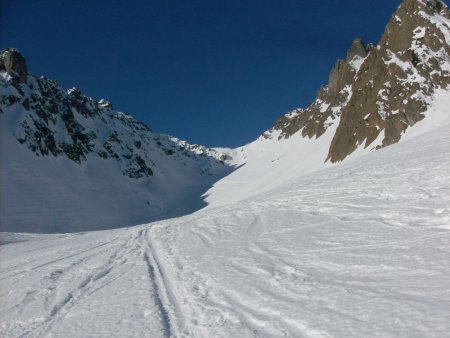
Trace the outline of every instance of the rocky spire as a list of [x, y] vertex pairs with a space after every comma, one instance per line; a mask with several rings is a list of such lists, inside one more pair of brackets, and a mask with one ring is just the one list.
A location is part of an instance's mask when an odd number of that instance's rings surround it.
[[7, 48], [9, 49], [3, 50], [0, 54], [0, 71], [5, 71], [12, 77], [18, 79], [20, 83], [25, 83], [27, 80], [28, 73], [25, 59], [20, 52], [16, 49], [12, 48]]
[[435, 90], [439, 88], [448, 88], [450, 84], [450, 28], [445, 22], [450, 22], [450, 14], [447, 6], [438, 0], [404, 0], [390, 20], [378, 46], [370, 52], [355, 79], [352, 89], [352, 95], [347, 105], [342, 111], [340, 122], [330, 148], [328, 159], [334, 162], [342, 160], [360, 146], [367, 147], [382, 134], [382, 140], [378, 147], [383, 147], [398, 142], [405, 130], [424, 118], [423, 113], [427, 108]]
[[365, 45], [362, 39], [358, 38], [353, 41], [352, 46], [348, 52], [347, 53], [347, 60], [351, 60], [356, 56], [360, 56], [358, 57], [365, 58], [367, 55], [367, 50]]

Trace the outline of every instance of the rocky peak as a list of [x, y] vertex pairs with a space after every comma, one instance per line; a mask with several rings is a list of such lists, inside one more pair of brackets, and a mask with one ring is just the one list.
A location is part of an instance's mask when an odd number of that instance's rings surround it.
[[27, 81], [28, 72], [26, 63], [25, 59], [20, 52], [16, 49], [12, 48], [9, 48], [1, 52], [0, 57], [0, 71], [6, 71], [10, 76], [19, 80], [19, 82], [24, 83]]
[[353, 41], [352, 46], [348, 52], [347, 53], [347, 60], [351, 60], [356, 56], [360, 56], [358, 57], [365, 58], [367, 55], [367, 49], [362, 39], [358, 38]]
[[398, 142], [405, 130], [424, 118], [423, 113], [429, 105], [435, 90], [450, 87], [450, 13], [448, 8], [441, 0], [404, 0], [392, 16], [378, 45], [366, 45], [359, 39], [354, 40], [345, 60], [338, 60], [330, 73], [328, 85], [321, 87], [315, 101], [305, 109], [298, 109], [283, 116], [276, 123], [274, 129], [280, 131], [280, 138], [289, 137], [300, 130], [303, 137], [320, 137], [332, 124], [338, 124], [329, 151], [328, 159], [332, 162], [341, 161], [359, 147], [379, 148]]
[[[378, 46], [370, 51], [352, 86], [352, 95], [347, 105], [342, 111], [340, 122], [330, 148], [328, 159], [334, 162], [342, 160], [360, 146], [384, 147], [399, 141], [405, 130], [424, 118], [423, 112], [427, 109], [434, 91], [440, 88], [448, 88], [450, 84], [450, 49], [449, 45], [450, 29], [450, 16], [447, 6], [438, 0], [406, 0], [401, 3], [389, 22]], [[371, 145], [377, 138], [380, 143]]]
[[297, 109], [281, 117], [275, 124], [274, 129], [281, 130], [280, 138], [287, 138], [300, 130], [302, 131], [302, 136], [311, 138], [314, 137], [320, 137], [339, 115], [342, 109], [346, 104], [349, 98], [351, 86], [354, 81], [358, 71], [365, 59], [370, 49], [370, 45], [366, 47], [361, 39], [355, 39], [347, 53], [347, 57], [342, 60], [338, 60], [330, 72], [328, 84], [320, 87], [315, 100], [310, 106], [305, 109]]
[[78, 99], [81, 99], [82, 95], [81, 90], [77, 87], [73, 87], [67, 91], [68, 95]]
[[111, 110], [113, 110], [114, 109], [111, 103], [108, 101], [104, 99], [102, 99], [98, 101], [98, 104], [101, 109], [106, 111]]

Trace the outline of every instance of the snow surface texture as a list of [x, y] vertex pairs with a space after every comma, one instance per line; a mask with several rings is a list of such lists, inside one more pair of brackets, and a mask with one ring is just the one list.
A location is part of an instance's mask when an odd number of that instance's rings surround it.
[[[125, 229], [62, 235], [1, 234], [0, 335], [6, 337], [327, 337], [450, 337], [450, 96], [440, 93], [425, 119], [410, 130], [400, 143], [376, 152], [359, 155], [330, 168], [310, 169], [309, 174], [294, 176], [288, 172], [270, 192], [263, 187], [258, 195], [226, 205], [221, 205], [220, 193], [228, 194], [226, 186], [211, 192], [210, 198], [218, 201], [217, 205], [188, 216]], [[231, 183], [239, 181], [238, 173], [251, 166], [251, 151], [248, 145], [248, 164], [237, 170]], [[235, 185], [235, 194], [245, 193]]]

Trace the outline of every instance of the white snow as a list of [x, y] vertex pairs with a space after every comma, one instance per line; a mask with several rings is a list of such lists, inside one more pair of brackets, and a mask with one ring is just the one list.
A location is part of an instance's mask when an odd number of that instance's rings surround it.
[[[202, 194], [216, 181], [230, 172], [232, 168], [219, 162], [219, 158], [223, 155], [212, 149], [187, 143], [169, 136], [150, 132], [145, 128], [141, 130], [135, 126], [138, 122], [129, 115], [112, 110], [102, 112], [102, 118], [86, 118], [82, 114], [74, 112], [77, 121], [88, 131], [93, 131], [98, 137], [94, 140], [96, 149], [87, 155], [88, 160], [79, 164], [63, 156], [38, 156], [16, 139], [23, 136], [24, 128], [19, 125], [25, 120], [34, 126], [33, 119], [37, 117], [36, 112], [26, 111], [20, 104], [2, 106], [3, 112], [0, 116], [0, 225], [1, 231], [40, 232], [72, 232], [122, 227], [189, 214], [205, 206]], [[130, 146], [137, 140], [143, 145], [138, 149], [133, 152], [146, 159], [154, 174], [148, 178], [133, 179], [123, 174], [126, 159], [102, 158], [96, 154], [113, 129], [121, 141], [110, 145], [118, 155], [130, 155]], [[51, 122], [47, 124], [57, 142], [73, 142], [64, 124]], [[1, 76], [0, 81], [2, 96], [14, 95], [19, 96], [15, 87], [8, 83], [8, 76]], [[30, 75], [27, 80], [37, 89], [37, 79]], [[30, 87], [22, 86], [26, 94], [30, 94]], [[167, 155], [168, 150], [172, 151], [172, 155]], [[100, 104], [109, 104], [103, 100]]]
[[431, 105], [425, 113], [424, 112], [425, 118], [421, 121], [420, 121], [412, 128], [408, 128], [404, 136], [403, 135], [401, 141], [420, 135], [431, 132], [436, 129], [443, 127], [449, 127], [450, 123], [450, 91], [441, 89], [436, 91], [436, 92], [433, 96]]
[[420, 11], [419, 14], [426, 19], [427, 19], [433, 24], [441, 31], [444, 36], [445, 40], [447, 44], [450, 44], [450, 20], [443, 16], [436, 13], [432, 16], [428, 14], [423, 11]]
[[[324, 162], [340, 118], [329, 119], [330, 127], [319, 139], [301, 138], [300, 133], [278, 140], [280, 131], [271, 130], [254, 142], [240, 148], [215, 150], [227, 155], [227, 164], [238, 169], [214, 184], [204, 196], [207, 207], [190, 215], [122, 229], [51, 235], [0, 233], [0, 337], [355, 337], [448, 337], [450, 330], [450, 91], [437, 89], [423, 120], [407, 130], [400, 143], [376, 152], [361, 147], [344, 162], [334, 165]], [[161, 184], [173, 184], [150, 187], [164, 196], [148, 196], [148, 186], [141, 181], [124, 181], [121, 173], [108, 162], [93, 158], [80, 171], [78, 165], [62, 158], [40, 159], [25, 167], [18, 164], [29, 163], [29, 151], [19, 145], [8, 130], [21, 118], [17, 111], [1, 117], [0, 178], [1, 192], [0, 215], [5, 223], [5, 213], [20, 215], [20, 201], [28, 206], [20, 221], [33, 223], [35, 219], [59, 223], [78, 218], [78, 229], [88, 228], [93, 223], [127, 226], [134, 215], [142, 215], [139, 202], [152, 197], [150, 213], [170, 202], [188, 209], [201, 200], [199, 196], [213, 179], [190, 195], [180, 194], [199, 167], [195, 162], [189, 170], [180, 170], [184, 163], [157, 162], [161, 173], [177, 165]], [[172, 142], [189, 147], [196, 155], [215, 151], [167, 137]], [[411, 69], [392, 54], [390, 60], [411, 73]], [[51, 208], [40, 210], [41, 200], [48, 201]], [[372, 145], [378, 145], [384, 137], [381, 133]]]
[[386, 65], [394, 64], [404, 71], [406, 73], [407, 77], [404, 79], [398, 79], [400, 80], [404, 83], [422, 83], [426, 82], [426, 79], [422, 76], [421, 76], [417, 70], [411, 63], [412, 62], [403, 61], [393, 52], [389, 50], [388, 49], [389, 60], [383, 60]]
[[414, 33], [413, 38], [414, 39], [421, 39], [425, 37], [426, 33], [426, 28], [424, 27], [418, 27], [412, 32]]
[[360, 69], [366, 58], [361, 57], [357, 55], [355, 55], [353, 59], [349, 62], [349, 65], [354, 69], [356, 73], [358, 73]]
[[[433, 125], [422, 125], [420, 135], [410, 135], [400, 143], [379, 151], [353, 158], [339, 165], [326, 168], [316, 163], [315, 171], [302, 162], [312, 161], [320, 147], [312, 149], [308, 158], [296, 154], [311, 144], [287, 140], [280, 145], [280, 166], [271, 167], [278, 175], [268, 174], [272, 162], [264, 162], [262, 153], [273, 154], [275, 147], [269, 140], [247, 146], [247, 164], [236, 171], [233, 180], [225, 180], [210, 192], [216, 206], [185, 217], [123, 229], [62, 235], [1, 234], [0, 335], [4, 337], [248, 337], [447, 337], [450, 330], [450, 124]], [[237, 202], [221, 206], [216, 193], [233, 197], [232, 182]], [[448, 110], [443, 94], [428, 113], [430, 118], [442, 106]], [[252, 187], [260, 193], [250, 199], [242, 200]]]
[[328, 109], [330, 105], [330, 104], [325, 102], [321, 102], [320, 105], [320, 112], [326, 112]]
[[260, 139], [240, 149], [242, 162], [236, 163], [240, 168], [216, 183], [205, 194], [205, 200], [208, 204], [207, 208], [210, 208], [236, 201], [245, 199], [265, 191], [287, 184], [300, 175], [308, 174], [315, 170], [323, 168], [330, 164], [325, 164], [330, 144], [339, 122], [337, 118], [333, 125], [327, 129], [326, 133], [317, 139], [303, 138], [299, 132], [287, 139], [283, 138], [279, 140], [274, 134], [272, 139]]

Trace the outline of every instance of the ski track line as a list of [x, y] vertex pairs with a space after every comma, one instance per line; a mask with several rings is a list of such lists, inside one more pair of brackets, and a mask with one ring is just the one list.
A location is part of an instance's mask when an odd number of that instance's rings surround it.
[[144, 249], [144, 259], [147, 265], [149, 277], [151, 283], [156, 292], [156, 304], [160, 310], [162, 317], [162, 324], [165, 329], [164, 336], [168, 338], [173, 337], [181, 337], [190, 336], [189, 332], [185, 325], [185, 321], [184, 316], [176, 297], [174, 288], [163, 267], [151, 240], [150, 228], [139, 231], [139, 236]]
[[[58, 284], [63, 277], [67, 275], [68, 272], [74, 269], [83, 263], [85, 263], [97, 257], [97, 256], [101, 256], [111, 250], [103, 250], [94, 254], [96, 255], [89, 255], [82, 258], [62, 268], [61, 267], [57, 268], [44, 276], [45, 282], [46, 285], [39, 285], [40, 281], [37, 281], [32, 287], [34, 291], [27, 292], [23, 299], [20, 303], [15, 305], [7, 311], [13, 311], [19, 308], [19, 312], [22, 313], [27, 305], [31, 303], [34, 299], [34, 297], [31, 301], [29, 296], [31, 292], [32, 294], [39, 293], [46, 293], [44, 296], [44, 306], [48, 307], [48, 304], [50, 304], [56, 296], [56, 292]], [[40, 289], [41, 292], [36, 291]], [[34, 268], [30, 270], [35, 270]], [[30, 300], [28, 303], [27, 300]]]
[[119, 277], [108, 278], [114, 268], [118, 265], [122, 265], [126, 263], [127, 255], [135, 250], [137, 237], [132, 234], [128, 239], [124, 246], [120, 245], [118, 250], [115, 250], [110, 256], [106, 263], [102, 264], [94, 269], [81, 283], [79, 283], [77, 287], [67, 292], [66, 296], [61, 301], [54, 305], [47, 318], [38, 326], [24, 333], [19, 337], [39, 337], [44, 336], [50, 332], [54, 324], [60, 321], [82, 300], [106, 286]]
[[169, 338], [172, 337], [172, 333], [173, 329], [171, 324], [171, 320], [168, 311], [163, 303], [160, 289], [156, 280], [156, 275], [153, 260], [148, 252], [149, 250], [144, 243], [144, 260], [146, 264], [148, 271], [148, 277], [150, 281], [151, 286], [155, 291], [155, 304], [159, 311], [161, 316], [161, 323], [163, 330], [163, 334], [165, 338]]
[[[34, 239], [37, 243], [41, 243], [41, 246], [34, 248], [30, 249], [26, 249], [21, 252], [21, 254], [25, 254], [28, 256], [32, 255], [32, 253], [38, 251], [42, 251], [43, 248], [47, 248], [48, 247], [44, 244], [48, 242], [50, 242], [51, 243], [55, 241], [63, 241], [68, 239], [72, 239], [76, 238], [76, 234], [75, 233], [72, 237], [66, 236], [57, 237], [53, 238], [38, 239]], [[103, 239], [98, 239], [94, 241], [97, 243], [93, 246], [93, 250], [99, 244], [96, 244], [103, 241]], [[109, 239], [110, 242], [115, 240], [119, 238], [121, 236], [117, 235], [116, 235]], [[53, 256], [61, 250], [59, 248], [58, 251], [54, 252], [55, 251], [49, 252], [48, 256]], [[82, 245], [78, 245], [77, 244], [76, 249], [81, 248], [79, 247], [83, 248], [83, 246]], [[29, 242], [29, 240], [25, 240], [20, 242], [23, 242], [21, 243]], [[13, 266], [13, 268], [15, 268], [19, 266], [18, 264], [17, 266]], [[33, 260], [38, 262], [38, 259]], [[31, 261], [27, 263], [34, 262], [32, 261]], [[0, 246], [1, 250], [2, 246]]]
[[[92, 246], [88, 248], [80, 249], [76, 252], [59, 258], [51, 260], [39, 265], [30, 268], [26, 268], [22, 271], [0, 278], [0, 281], [14, 277], [28, 272], [33, 271], [38, 269], [64, 260], [70, 258], [72, 258], [90, 251], [95, 250], [99, 248], [110, 244], [116, 241], [120, 237], [118, 236], [110, 239], [106, 242], [96, 245]], [[12, 270], [16, 270], [15, 269], [20, 266], [25, 264], [20, 263], [17, 265], [12, 267], [8, 267], [5, 272]], [[28, 261], [26, 264], [30, 264]]]

